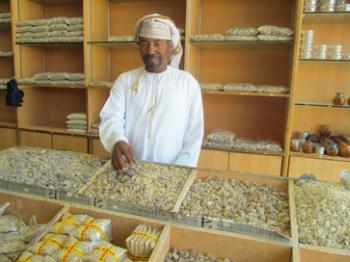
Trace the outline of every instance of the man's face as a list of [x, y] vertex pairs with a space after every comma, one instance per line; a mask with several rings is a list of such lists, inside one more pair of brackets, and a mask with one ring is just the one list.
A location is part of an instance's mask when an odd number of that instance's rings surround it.
[[140, 38], [138, 43], [141, 56], [145, 65], [147, 71], [152, 72], [159, 73], [165, 70], [167, 65], [173, 48], [172, 46], [172, 42], [169, 40], [152, 39], [146, 38]]

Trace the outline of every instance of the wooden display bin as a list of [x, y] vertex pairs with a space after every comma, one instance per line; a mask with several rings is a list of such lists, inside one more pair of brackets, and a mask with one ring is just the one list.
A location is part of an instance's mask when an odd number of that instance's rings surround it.
[[241, 153], [235, 153], [231, 152], [229, 155], [229, 170], [237, 170], [250, 173], [263, 174], [269, 175], [280, 176], [282, 167], [282, 156], [266, 155], [253, 154]]
[[88, 153], [88, 140], [85, 136], [71, 135], [65, 135], [53, 134], [52, 137], [52, 145], [53, 149], [61, 150], [76, 151], [74, 152]]
[[320, 158], [314, 154], [312, 158], [301, 154], [301, 156], [291, 156], [289, 164], [289, 172], [288, 170], [289, 177], [297, 178], [301, 176], [306, 173], [312, 174], [319, 180], [338, 182], [340, 181], [340, 174], [342, 170], [350, 170], [350, 161], [345, 158], [338, 157], [334, 158], [331, 157], [327, 159], [326, 155], [324, 160], [324, 158]]
[[4, 128], [0, 127], [0, 138], [1, 136], [0, 143], [0, 150], [1, 150], [17, 145], [17, 131], [16, 129], [8, 128]]
[[202, 149], [200, 154], [200, 158], [198, 164], [198, 168], [203, 169], [217, 169], [228, 170], [229, 154], [227, 151], [223, 151], [211, 149]]
[[52, 135], [48, 133], [39, 132], [35, 132], [23, 130], [19, 130], [19, 144], [25, 146], [40, 147], [52, 149]]
[[86, 112], [86, 90], [82, 89], [57, 88], [49, 87], [48, 88], [42, 87], [28, 87], [24, 89], [25, 95], [25, 101], [22, 106], [18, 111], [18, 125], [20, 128], [24, 128], [32, 130], [66, 133], [66, 115], [76, 112]]
[[63, 207], [63, 205], [59, 203], [53, 201], [47, 200], [33, 196], [24, 195], [11, 193], [6, 191], [0, 191], [0, 203], [3, 204], [9, 201], [10, 205], [6, 210], [5, 214], [9, 214], [14, 215], [21, 219], [27, 224], [34, 214], [39, 224], [46, 224], [50, 222]]
[[[186, 216], [181, 214], [181, 206], [188, 193], [190, 192], [192, 186], [196, 179], [203, 179], [211, 177], [219, 177], [227, 179], [233, 179], [239, 181], [244, 181], [260, 185], [269, 185], [274, 188], [278, 189], [287, 193], [288, 195], [289, 206], [294, 208], [294, 195], [290, 187], [288, 178], [267, 176], [263, 175], [256, 175], [235, 171], [210, 170], [198, 169], [192, 172], [184, 186], [182, 191], [179, 195], [177, 202], [173, 211], [180, 214], [179, 221], [186, 220], [186, 218], [194, 218], [191, 222], [193, 225], [206, 227], [198, 217], [194, 217]], [[204, 220], [208, 220], [209, 227], [216, 229], [233, 231], [229, 224], [234, 224], [234, 222], [227, 218], [212, 217], [208, 218], [206, 216]], [[266, 234], [269, 234], [270, 239], [278, 239], [287, 242], [294, 242], [295, 219], [294, 217], [295, 211], [290, 209], [290, 211], [291, 229], [288, 236], [284, 236], [280, 234], [266, 230]], [[240, 228], [233, 229], [245, 234], [253, 234], [265, 238], [260, 232], [254, 231], [246, 231], [240, 227]], [[215, 223], [220, 220], [224, 221], [221, 226], [220, 223]]]
[[217, 232], [204, 229], [197, 229], [186, 227], [172, 225], [165, 228], [161, 237], [161, 239], [149, 260], [151, 262], [163, 261], [170, 249], [175, 248], [181, 250], [192, 250], [200, 254], [206, 254], [210, 253], [221, 259], [225, 258], [234, 259], [235, 261], [250, 262], [256, 261], [283, 262], [291, 261], [291, 247], [271, 241], [264, 240], [260, 240], [247, 236], [238, 234]]
[[346, 262], [350, 261], [350, 252], [348, 251], [342, 250], [338, 250], [327, 248], [310, 246], [306, 245], [301, 245], [298, 249], [299, 257], [294, 258], [294, 253], [293, 256], [293, 262], [308, 262], [312, 261], [323, 262]]
[[111, 157], [111, 153], [107, 152], [103, 146], [99, 138], [97, 137], [93, 137], [90, 139], [91, 143], [91, 154], [96, 155], [103, 158], [109, 158]]

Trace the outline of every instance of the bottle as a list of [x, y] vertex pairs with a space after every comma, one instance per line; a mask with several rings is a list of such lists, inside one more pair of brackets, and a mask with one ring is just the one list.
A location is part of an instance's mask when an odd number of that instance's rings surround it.
[[333, 99], [333, 104], [336, 105], [344, 105], [345, 103], [345, 98], [344, 93], [338, 92], [337, 92], [335, 97]]

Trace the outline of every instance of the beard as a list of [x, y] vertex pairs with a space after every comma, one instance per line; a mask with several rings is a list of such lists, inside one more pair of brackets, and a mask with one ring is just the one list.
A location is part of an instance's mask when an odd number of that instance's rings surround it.
[[155, 54], [151, 55], [146, 55], [142, 58], [144, 63], [147, 70], [152, 72], [159, 68], [162, 64], [162, 59], [159, 55]]

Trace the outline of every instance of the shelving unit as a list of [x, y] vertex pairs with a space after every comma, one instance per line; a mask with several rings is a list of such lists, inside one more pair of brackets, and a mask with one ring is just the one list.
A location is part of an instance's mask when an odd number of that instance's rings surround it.
[[[6, 106], [5, 102], [6, 96], [6, 90], [0, 90], [0, 149], [3, 149], [17, 144], [17, 129], [16, 131], [17, 123], [16, 108], [12, 107]], [[13, 50], [12, 45], [12, 37], [11, 22], [7, 23], [0, 23], [0, 50], [8, 52]], [[0, 57], [0, 78], [8, 79], [14, 76], [14, 64], [13, 57]], [[0, 12], [11, 12], [10, 7], [10, 0], [5, 1], [0, 1]]]
[[[331, 101], [337, 92], [343, 92], [346, 98], [350, 96], [349, 86], [350, 78], [350, 60], [338, 60], [296, 59], [294, 93], [292, 96], [291, 121], [289, 139], [294, 131], [305, 131], [311, 133], [316, 133], [320, 124], [329, 124], [334, 134], [349, 134], [349, 123], [350, 111], [348, 105], [340, 106], [334, 106]], [[348, 32], [350, 28], [350, 12], [336, 12], [332, 13], [307, 13], [301, 14], [299, 36], [302, 30], [314, 30], [314, 44], [339, 44], [343, 45], [343, 54], [350, 54], [350, 49], [349, 42], [350, 38]], [[350, 169], [350, 163], [348, 158], [326, 156], [328, 155], [321, 156], [314, 154], [307, 154], [292, 152], [288, 152], [288, 158], [289, 162], [288, 167], [288, 174], [292, 177], [298, 177], [305, 173], [312, 173], [318, 178], [324, 180], [339, 181], [338, 174], [344, 169]]]
[[[41, 72], [74, 72], [85, 73], [85, 85], [72, 87], [62, 86], [38, 86], [30, 85], [20, 86], [25, 90], [24, 106], [18, 110], [0, 105], [0, 126], [18, 132], [15, 128], [19, 128], [18, 137], [19, 143], [39, 145], [48, 147], [80, 150], [108, 157], [97, 135], [88, 133], [84, 135], [74, 135], [67, 133], [65, 126], [65, 115], [74, 112], [86, 112], [88, 117], [88, 129], [99, 120], [99, 114], [109, 95], [110, 88], [90, 85], [94, 81], [113, 82], [121, 73], [142, 65], [136, 45], [133, 41], [109, 42], [109, 36], [132, 36], [135, 23], [143, 15], [155, 12], [172, 17], [178, 26], [184, 29], [186, 34], [182, 43], [185, 50], [181, 67], [190, 72], [202, 83], [243, 83], [281, 85], [289, 87], [291, 91], [287, 94], [207, 91], [202, 91], [204, 105], [206, 134], [214, 129], [227, 129], [241, 137], [279, 140], [284, 151], [276, 154], [269, 152], [248, 152], [236, 150], [217, 150], [203, 147], [199, 167], [230, 169], [287, 176], [289, 171], [297, 172], [293, 167], [295, 160], [322, 161], [314, 155], [296, 154], [288, 150], [292, 132], [302, 130], [314, 132], [320, 124], [330, 124], [335, 133], [348, 132], [349, 106], [332, 106], [331, 101], [336, 92], [342, 92], [349, 98], [350, 64], [348, 60], [299, 60], [300, 32], [305, 29], [315, 29], [315, 43], [344, 44], [344, 53], [350, 53], [350, 46], [347, 46], [350, 17], [350, 12], [324, 13], [303, 13], [301, 0], [280, 1], [276, 0], [246, 2], [225, 0], [171, 0], [167, 1], [153, 0], [134, 1], [116, 0], [87, 1], [79, 0], [22, 0], [0, 1], [0, 10], [11, 10], [13, 23], [0, 26], [0, 36], [5, 35], [8, 40], [0, 43], [14, 49], [14, 58], [0, 59], [0, 69], [8, 76], [16, 74], [17, 79], [26, 78]], [[16, 29], [16, 22], [31, 19], [53, 18], [57, 16], [84, 16], [84, 43], [17, 44], [13, 33]], [[268, 24], [289, 27], [295, 32], [295, 39], [289, 42], [269, 41], [193, 41], [190, 37], [198, 34], [220, 33], [225, 35], [227, 30], [234, 27], [257, 27]], [[348, 162], [339, 157], [334, 158], [322, 157], [331, 163]], [[0, 99], [4, 98], [5, 92], [0, 91]], [[10, 65], [14, 59], [15, 70]]]
[[[258, 85], [268, 84], [290, 86], [291, 70], [294, 46], [294, 42], [242, 41], [198, 41], [188, 40], [186, 48], [185, 68], [193, 74], [200, 83], [250, 83]], [[275, 139], [284, 145], [288, 112], [288, 102], [289, 94], [271, 94], [219, 92], [203, 91], [203, 97], [205, 116], [205, 134], [215, 129], [224, 129], [232, 131], [238, 136], [256, 139], [256, 138]], [[188, 35], [219, 33], [225, 35], [227, 30], [234, 27], [257, 27], [268, 24], [288, 27], [294, 30], [295, 16], [297, 1], [287, 1], [281, 2], [273, 0], [266, 2], [257, 1], [249, 2], [218, 1], [206, 0], [188, 1], [187, 27], [186, 31]], [[202, 159], [208, 159], [208, 163], [199, 162], [201, 167], [224, 167], [253, 172], [267, 172], [274, 175], [281, 175], [282, 165], [282, 156], [267, 157], [262, 153], [252, 153], [229, 152], [225, 154], [216, 150], [205, 150]], [[254, 158], [254, 161], [267, 166], [274, 166], [273, 170], [263, 168], [258, 170], [250, 164]], [[240, 158], [246, 160], [236, 161]]]

